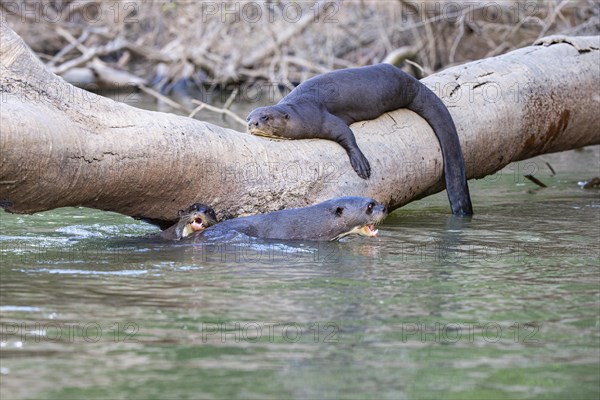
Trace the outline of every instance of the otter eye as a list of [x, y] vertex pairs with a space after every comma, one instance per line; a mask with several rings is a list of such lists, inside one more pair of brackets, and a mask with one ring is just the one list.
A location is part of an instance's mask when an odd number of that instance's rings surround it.
[[373, 209], [375, 205], [375, 203], [371, 202], [370, 204], [369, 202], [366, 212], [367, 214], [371, 214], [373, 211]]
[[270, 117], [265, 115], [261, 116], [260, 119], [261, 121], [265, 121], [269, 120]]
[[343, 213], [344, 208], [342, 207], [338, 207], [335, 212], [337, 216], [341, 216]]

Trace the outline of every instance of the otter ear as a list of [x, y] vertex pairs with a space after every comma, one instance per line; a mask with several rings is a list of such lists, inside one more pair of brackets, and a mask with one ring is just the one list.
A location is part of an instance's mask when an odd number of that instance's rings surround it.
[[338, 207], [335, 212], [337, 217], [342, 216], [344, 208], [342, 207]]
[[178, 210], [178, 217], [181, 217], [183, 215], [184, 211], [185, 210]]

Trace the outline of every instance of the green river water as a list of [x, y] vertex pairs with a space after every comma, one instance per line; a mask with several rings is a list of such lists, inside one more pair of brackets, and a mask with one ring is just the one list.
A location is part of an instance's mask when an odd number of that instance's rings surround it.
[[[32, 215], [0, 214], [0, 378], [1, 398], [87, 398], [135, 399], [236, 398], [479, 399], [486, 398], [597, 399], [600, 393], [600, 191], [579, 189], [577, 181], [600, 175], [598, 146], [515, 163], [495, 175], [470, 183], [476, 215], [470, 220], [450, 218], [445, 192], [416, 202], [389, 215], [376, 238], [351, 237], [336, 243], [272, 243], [253, 240], [200, 246], [166, 243], [151, 239], [157, 228], [118, 214], [80, 208], [59, 209]], [[549, 186], [542, 190], [522, 176], [531, 172]], [[545, 161], [557, 171], [553, 177]]]

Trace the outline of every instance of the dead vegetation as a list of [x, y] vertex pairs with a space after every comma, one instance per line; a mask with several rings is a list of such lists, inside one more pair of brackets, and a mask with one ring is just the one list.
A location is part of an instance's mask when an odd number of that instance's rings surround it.
[[180, 82], [212, 87], [242, 82], [268, 81], [289, 86], [317, 73], [337, 68], [382, 62], [388, 54], [396, 61], [407, 60], [417, 75], [425, 75], [446, 66], [495, 55], [530, 44], [538, 38], [555, 33], [571, 35], [597, 35], [600, 31], [600, 4], [594, 0], [564, 1], [425, 2], [409, 1], [320, 1], [310, 2], [278, 1], [257, 2], [244, 0], [232, 2], [190, 1], [171, 2], [159, 1], [50, 1], [27, 0], [0, 3], [4, 19], [33, 49], [52, 71], [81, 83], [122, 85], [124, 81], [139, 85], [150, 82], [164, 93]]

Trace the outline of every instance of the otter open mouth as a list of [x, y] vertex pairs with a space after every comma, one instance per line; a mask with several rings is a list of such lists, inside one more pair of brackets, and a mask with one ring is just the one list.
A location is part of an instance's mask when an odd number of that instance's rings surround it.
[[340, 239], [351, 234], [357, 234], [361, 236], [374, 237], [378, 236], [378, 229], [375, 228], [375, 224], [367, 224], [367, 225], [356, 227], [351, 230], [347, 232], [342, 233], [335, 237], [330, 240], [335, 241]]
[[193, 220], [189, 220], [184, 227], [181, 233], [181, 238], [184, 238], [196, 232], [204, 230], [206, 228], [204, 224], [202, 219], [199, 217], [194, 217], [194, 219]]
[[190, 228], [191, 226], [192, 231], [196, 232], [197, 231], [204, 229], [202, 218], [196, 217], [193, 222], [190, 223]]
[[374, 224], [369, 224], [357, 229], [359, 230], [357, 232], [357, 233], [362, 236], [375, 237], [378, 235], [378, 229], [376, 229]]

